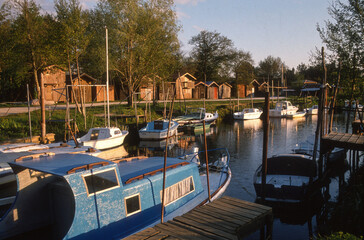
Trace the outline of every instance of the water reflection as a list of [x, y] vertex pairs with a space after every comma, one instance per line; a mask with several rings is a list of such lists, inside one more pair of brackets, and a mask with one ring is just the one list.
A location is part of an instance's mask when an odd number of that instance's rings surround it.
[[[215, 127], [211, 127], [207, 137], [207, 141], [208, 149], [221, 148], [227, 148], [231, 156], [230, 163], [232, 174], [232, 180], [225, 194], [230, 196], [249, 201], [254, 202], [256, 198], [253, 182], [253, 176], [256, 170], [262, 161], [263, 137], [263, 121], [258, 119], [257, 120], [221, 122]], [[314, 138], [316, 129], [317, 115], [312, 115], [301, 118], [295, 118], [291, 119], [281, 118], [270, 118], [269, 130], [268, 157], [278, 154], [290, 153], [297, 143], [303, 142], [307, 140], [314, 142]], [[273, 239], [309, 239], [312, 234], [312, 228], [315, 232], [320, 227], [315, 220], [321, 218], [317, 214], [317, 205], [309, 204], [303, 207], [288, 206], [279, 204], [278, 206], [274, 206], [275, 216], [273, 235]], [[202, 151], [204, 148], [204, 138], [202, 134], [190, 134], [178, 136], [177, 141], [168, 151], [168, 156], [179, 156], [191, 153], [196, 146]], [[333, 201], [338, 194], [339, 188], [345, 177], [345, 167], [343, 172], [333, 173], [330, 185], [326, 186], [324, 190], [325, 199], [331, 197], [329, 201]], [[333, 128], [338, 131], [345, 132], [345, 114], [335, 114], [333, 122]], [[150, 147], [141, 143], [127, 145], [127, 150], [132, 149], [136, 147], [141, 152], [146, 151], [142, 149]], [[259, 233], [251, 235], [248, 239], [259, 239]], [[153, 150], [148, 154], [162, 154], [163, 151], [158, 152]], [[313, 203], [321, 203], [319, 201]]]

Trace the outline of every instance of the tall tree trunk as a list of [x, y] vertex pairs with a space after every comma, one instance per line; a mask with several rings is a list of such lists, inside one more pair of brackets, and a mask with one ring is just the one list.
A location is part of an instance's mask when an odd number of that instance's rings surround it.
[[73, 86], [72, 77], [71, 61], [70, 57], [69, 50], [67, 50], [68, 64], [70, 79], [71, 88], [72, 94], [70, 95], [72, 95], [76, 105], [78, 112], [81, 113], [81, 111], [80, 107], [78, 103], [77, 97], [74, 90]]
[[[84, 118], [84, 126], [86, 130], [86, 114], [85, 101], [86, 97], [82, 90], [82, 86], [79, 86], [80, 96], [81, 100], [81, 104], [82, 114]], [[77, 70], [78, 82], [80, 85], [81, 78], [80, 80], [80, 75], [79, 64], [78, 57], [76, 57], [76, 64]]]

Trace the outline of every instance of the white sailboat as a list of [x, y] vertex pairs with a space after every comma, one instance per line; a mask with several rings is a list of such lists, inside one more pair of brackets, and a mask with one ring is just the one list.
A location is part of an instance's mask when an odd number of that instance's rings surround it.
[[77, 140], [81, 145], [86, 146], [90, 146], [100, 150], [103, 150], [113, 148], [122, 145], [126, 136], [127, 136], [129, 132], [125, 130], [123, 131], [116, 127], [110, 127], [110, 120], [109, 97], [109, 85], [108, 62], [108, 31], [105, 27], [106, 33], [106, 75], [107, 109], [107, 127], [95, 128], [91, 128], [88, 133]]

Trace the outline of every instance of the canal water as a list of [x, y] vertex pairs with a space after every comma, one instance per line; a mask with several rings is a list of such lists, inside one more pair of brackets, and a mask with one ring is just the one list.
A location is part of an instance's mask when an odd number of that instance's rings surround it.
[[[253, 184], [253, 177], [256, 170], [262, 161], [263, 141], [263, 124], [262, 120], [248, 120], [244, 121], [222, 121], [208, 131], [207, 136], [207, 143], [208, 149], [221, 148], [227, 148], [231, 156], [230, 165], [232, 172], [232, 180], [225, 194], [226, 195], [252, 202], [256, 201], [256, 196]], [[273, 239], [309, 239], [317, 234], [321, 202], [315, 200], [308, 206], [283, 205], [285, 204], [273, 205], [274, 213]], [[306, 116], [306, 117], [294, 119], [278, 118], [271, 118], [270, 121], [268, 151], [268, 157], [278, 154], [290, 153], [296, 144], [308, 140], [313, 143], [316, 129], [317, 116]], [[203, 135], [190, 135], [181, 135], [176, 139], [169, 139], [168, 156], [179, 156], [192, 152], [194, 148], [204, 149], [204, 140]], [[125, 147], [127, 152], [138, 152], [135, 154], [162, 155], [165, 146], [165, 142], [141, 142], [129, 139], [129, 143]], [[345, 132], [345, 124], [346, 118], [345, 114], [336, 114], [334, 117], [334, 130]], [[329, 191], [330, 201], [335, 201], [335, 197], [338, 193], [338, 177], [334, 176], [331, 180]], [[260, 239], [259, 230], [245, 239]]]

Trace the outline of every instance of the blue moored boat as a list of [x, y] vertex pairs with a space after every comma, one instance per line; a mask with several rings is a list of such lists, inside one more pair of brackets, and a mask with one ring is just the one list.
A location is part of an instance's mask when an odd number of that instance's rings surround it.
[[[16, 199], [12, 206], [0, 221], [0, 239], [15, 237], [23, 239], [112, 239], [124, 237], [160, 222], [163, 178], [163, 157], [154, 157], [114, 162], [91, 156], [74, 154], [59, 154], [61, 155], [46, 156], [9, 163], [17, 177], [18, 185]], [[165, 221], [178, 216], [205, 202], [208, 197], [206, 187], [206, 174], [198, 170], [200, 166], [192, 161], [186, 161], [176, 158], [168, 158], [167, 162], [165, 200]], [[228, 154], [221, 158], [217, 171], [210, 170], [210, 186], [213, 199], [218, 197], [224, 192], [230, 181], [231, 173], [228, 164]]]

